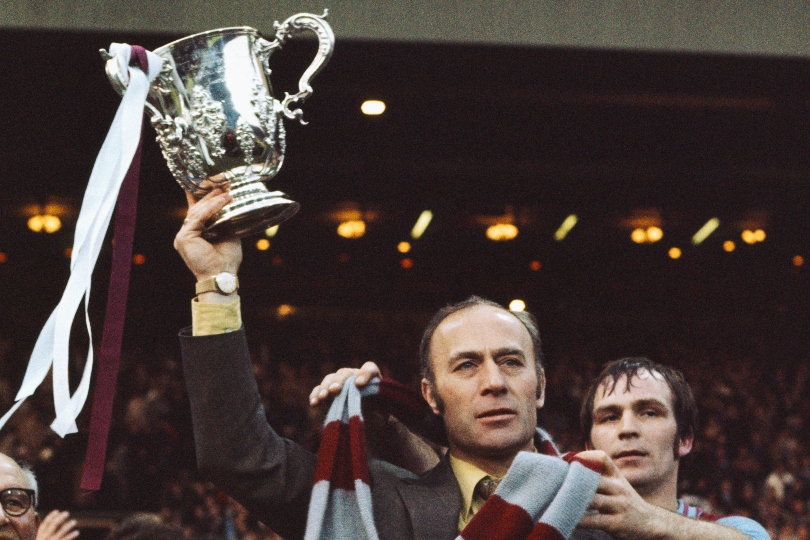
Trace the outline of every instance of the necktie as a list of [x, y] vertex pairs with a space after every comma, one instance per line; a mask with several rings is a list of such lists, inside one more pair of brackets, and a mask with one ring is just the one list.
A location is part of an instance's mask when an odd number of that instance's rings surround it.
[[475, 487], [474, 494], [480, 498], [482, 502], [487, 500], [495, 491], [500, 483], [500, 479], [496, 479], [490, 476], [486, 476], [481, 479]]

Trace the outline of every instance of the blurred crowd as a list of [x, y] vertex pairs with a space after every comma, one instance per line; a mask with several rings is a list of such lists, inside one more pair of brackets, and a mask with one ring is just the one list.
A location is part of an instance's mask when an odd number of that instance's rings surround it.
[[[0, 433], [0, 452], [30, 462], [39, 476], [42, 509], [61, 508], [76, 514], [152, 512], [165, 523], [180, 527], [188, 539], [279, 539], [233, 500], [200, 478], [196, 471], [192, 427], [177, 344], [168, 342], [151, 350], [127, 347], [122, 363], [103, 485], [99, 492], [83, 492], [79, 487], [86, 440], [80, 433], [60, 440], [48, 427], [53, 416], [50, 389], [47, 384], [28, 400]], [[695, 392], [700, 410], [700, 431], [693, 451], [681, 468], [680, 495], [713, 513], [745, 515], [760, 521], [776, 540], [810, 539], [810, 390], [810, 365], [807, 354], [786, 356], [772, 353], [784, 348], [771, 347], [764, 336], [757, 347], [714, 347], [699, 341], [685, 343], [670, 336], [662, 336], [650, 351], [627, 350], [624, 355], [647, 354], [657, 361], [682, 369]], [[324, 411], [310, 408], [308, 392], [327, 374], [344, 365], [357, 366], [370, 359], [378, 363], [386, 375], [406, 383], [417, 383], [416, 344], [429, 313], [288, 310], [282, 315], [255, 313], [246, 316], [268, 321], [254, 325], [248, 338], [253, 348], [254, 369], [269, 422], [278, 433], [316, 450]], [[565, 451], [582, 449], [578, 406], [591, 378], [606, 359], [599, 332], [559, 337], [547, 349], [548, 396], [540, 420]], [[0, 404], [3, 412], [11, 405], [19, 375], [7, 369], [0, 381]], [[28, 358], [18, 358], [9, 336], [0, 336], [0, 360], [4, 366], [23, 366]]]

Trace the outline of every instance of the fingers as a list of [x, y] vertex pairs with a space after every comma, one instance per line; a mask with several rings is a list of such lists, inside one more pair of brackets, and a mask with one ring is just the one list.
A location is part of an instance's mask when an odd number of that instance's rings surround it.
[[186, 218], [181, 229], [181, 233], [184, 231], [198, 234], [204, 230], [207, 223], [226, 205], [232, 201], [232, 197], [229, 192], [220, 187], [216, 187], [202, 198], [198, 200], [192, 195], [187, 193], [187, 199], [190, 205]]
[[53, 510], [43, 519], [39, 527], [36, 540], [70, 540], [79, 536], [79, 531], [75, 529], [77, 524], [76, 520], [70, 518], [69, 512], [63, 511]]
[[358, 382], [357, 386], [362, 386], [368, 382], [374, 373], [379, 374], [379, 368], [373, 362], [368, 362], [361, 368], [341, 368], [336, 372], [325, 376], [322, 382], [311, 391], [310, 396], [310, 404], [313, 406], [320, 404], [331, 396], [337, 395], [343, 387], [343, 385], [351, 376], [363, 374], [364, 380], [363, 384]]
[[364, 386], [375, 377], [381, 377], [381, 373], [379, 367], [373, 362], [370, 361], [363, 364], [356, 376], [355, 383], [357, 387], [362, 387]]

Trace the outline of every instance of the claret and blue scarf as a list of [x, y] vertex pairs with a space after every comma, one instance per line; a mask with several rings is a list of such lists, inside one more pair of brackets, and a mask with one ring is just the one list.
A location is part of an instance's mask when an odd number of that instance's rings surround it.
[[[324, 540], [341, 539], [376, 540], [378, 536], [374, 523], [361, 399], [384, 404], [384, 408], [416, 432], [425, 435], [436, 434], [436, 429], [423, 421], [430, 413], [426, 403], [410, 389], [392, 381], [376, 380], [361, 389], [356, 388], [353, 378], [345, 383], [341, 392], [332, 404], [325, 420], [308, 518], [305, 540]], [[561, 457], [550, 440], [540, 442], [540, 453], [520, 452], [494, 493], [484, 504], [460, 534], [456, 540], [556, 540], [568, 538], [586, 511], [599, 483], [601, 464], [578, 459], [572, 453]]]

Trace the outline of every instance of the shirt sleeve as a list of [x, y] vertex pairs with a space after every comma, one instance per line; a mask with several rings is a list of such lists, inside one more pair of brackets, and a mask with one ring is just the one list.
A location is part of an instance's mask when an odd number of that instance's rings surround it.
[[716, 523], [736, 529], [749, 537], [753, 540], [769, 540], [770, 537], [766, 530], [757, 522], [749, 518], [741, 516], [727, 516], [717, 520]]
[[240, 329], [242, 325], [240, 301], [239, 296], [231, 302], [226, 304], [206, 303], [201, 303], [195, 298], [191, 300], [192, 322], [192, 336], [203, 336], [219, 334], [234, 331]]

